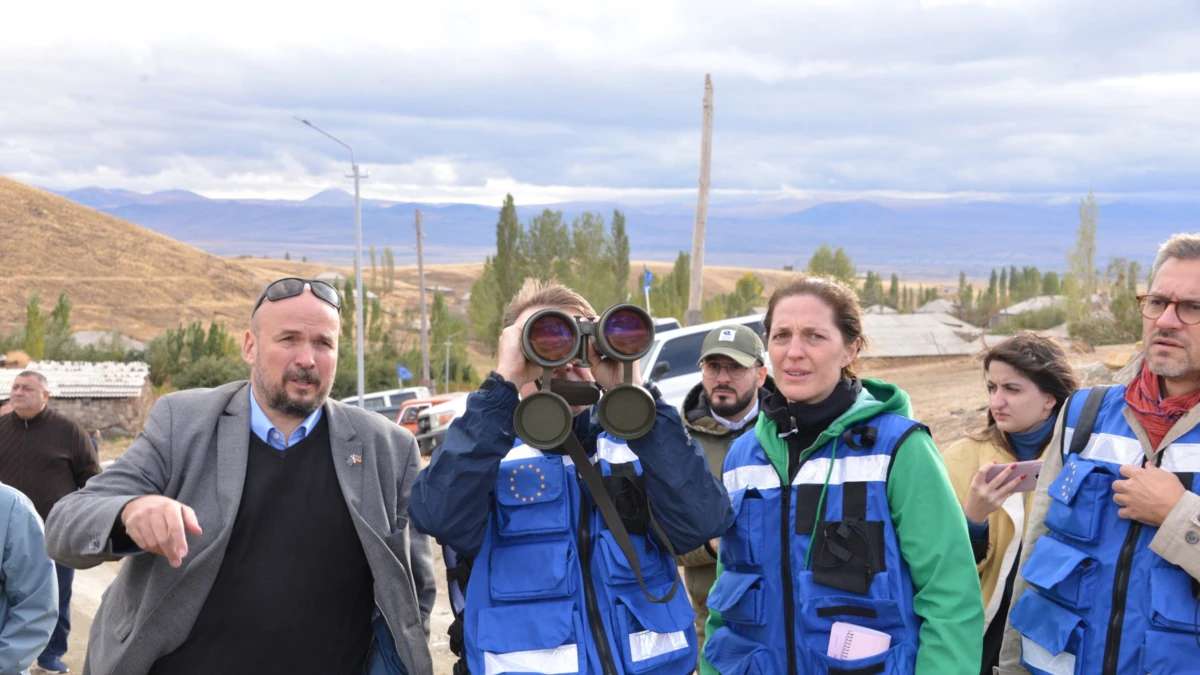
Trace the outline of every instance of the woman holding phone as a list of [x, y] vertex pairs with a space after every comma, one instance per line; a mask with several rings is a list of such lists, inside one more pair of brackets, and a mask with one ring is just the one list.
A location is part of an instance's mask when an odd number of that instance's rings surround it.
[[988, 350], [982, 359], [988, 396], [987, 426], [945, 449], [944, 459], [966, 519], [979, 575], [985, 611], [985, 631], [981, 674], [990, 675], [998, 658], [1020, 554], [1020, 545], [1041, 458], [1052, 434], [1055, 421], [1064, 402], [1079, 385], [1062, 349], [1051, 340], [1031, 333], [1020, 333]]
[[896, 385], [857, 375], [852, 367], [865, 342], [861, 312], [854, 292], [836, 282], [801, 276], [772, 293], [764, 321], [767, 349], [778, 391], [765, 399], [755, 429], [737, 438], [726, 457], [722, 475], [736, 518], [719, 542], [717, 578], [708, 598], [709, 614], [701, 672], [706, 675], [865, 673], [966, 673], [977, 667], [982, 641], [982, 607], [965, 524], [939, 454], [926, 427], [912, 419], [908, 395]]

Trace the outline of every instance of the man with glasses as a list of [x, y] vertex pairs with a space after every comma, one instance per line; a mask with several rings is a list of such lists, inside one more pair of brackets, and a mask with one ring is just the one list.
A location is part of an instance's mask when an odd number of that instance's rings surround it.
[[1013, 606], [997, 672], [1102, 673], [1193, 673], [1200, 662], [1200, 270], [1200, 234], [1178, 234], [1160, 246], [1148, 293], [1139, 297], [1143, 320], [1143, 350], [1139, 372], [1130, 385], [1077, 393], [1063, 409], [1045, 459], [1024, 540], [1021, 573], [1014, 586]]
[[47, 524], [47, 545], [53, 558], [79, 569], [126, 558], [93, 621], [85, 669], [94, 675], [322, 673], [357, 675], [383, 653], [401, 661], [385, 672], [429, 673], [431, 665], [409, 557], [407, 501], [419, 460], [412, 435], [380, 416], [327, 398], [336, 373], [341, 302], [335, 289], [320, 281], [286, 277], [267, 286], [255, 306], [242, 342], [242, 357], [250, 366], [250, 379], [207, 390], [183, 391], [164, 396], [153, 407], [143, 432], [115, 464], [54, 506]]
[[[719, 478], [722, 474], [725, 455], [735, 439], [754, 428], [759, 413], [759, 402], [773, 387], [763, 361], [764, 346], [759, 336], [750, 328], [741, 324], [727, 324], [715, 328], [704, 337], [699, 363], [703, 379], [686, 396], [680, 411], [684, 426], [703, 449], [711, 472]], [[684, 567], [686, 586], [696, 613], [696, 631], [702, 644], [704, 638], [704, 626], [707, 619], [707, 597], [716, 577], [716, 550], [708, 543], [678, 558]]]

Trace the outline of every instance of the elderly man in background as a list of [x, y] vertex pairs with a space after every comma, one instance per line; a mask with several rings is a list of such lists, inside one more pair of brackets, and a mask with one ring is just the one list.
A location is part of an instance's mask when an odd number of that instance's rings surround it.
[[[97, 452], [87, 435], [79, 425], [49, 408], [50, 391], [47, 379], [39, 372], [28, 370], [18, 373], [9, 392], [13, 412], [0, 418], [0, 481], [24, 493], [33, 503], [40, 518], [46, 518], [52, 508], [62, 497], [83, 487], [90, 478], [100, 472]], [[55, 564], [58, 590], [58, 620], [48, 645], [37, 659], [38, 666], [47, 672], [64, 673], [69, 670], [63, 660], [67, 651], [70, 626], [70, 602], [74, 571], [71, 567]]]

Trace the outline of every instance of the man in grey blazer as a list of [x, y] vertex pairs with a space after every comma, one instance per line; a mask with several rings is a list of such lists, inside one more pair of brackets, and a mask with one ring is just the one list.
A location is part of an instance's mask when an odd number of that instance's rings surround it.
[[251, 368], [251, 382], [235, 382], [214, 389], [183, 391], [165, 396], [153, 407], [143, 432], [114, 465], [56, 504], [47, 521], [47, 545], [52, 558], [79, 569], [126, 557], [124, 565], [106, 594], [92, 626], [85, 670], [96, 675], [188, 675], [194, 673], [342, 673], [356, 675], [371, 661], [372, 673], [381, 659], [399, 660], [408, 675], [432, 672], [410, 552], [406, 503], [419, 466], [413, 436], [381, 416], [327, 399], [336, 372], [341, 302], [335, 288], [316, 280], [282, 279], [267, 286], [254, 309], [241, 353]]

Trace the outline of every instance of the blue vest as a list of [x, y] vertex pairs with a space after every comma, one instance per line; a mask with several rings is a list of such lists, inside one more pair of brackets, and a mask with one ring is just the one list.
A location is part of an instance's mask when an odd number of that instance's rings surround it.
[[[722, 674], [760, 673], [774, 675], [789, 673], [788, 647], [794, 650], [794, 673], [876, 672], [911, 673], [915, 666], [920, 620], [912, 610], [913, 585], [897, 539], [885, 490], [892, 454], [907, 434], [921, 426], [909, 418], [887, 412], [851, 429], [853, 433], [870, 426], [875, 436], [873, 444], [863, 441], [870, 433], [828, 441], [804, 461], [788, 489], [782, 491], [779, 476], [754, 433], [744, 434], [733, 444], [724, 464], [723, 479], [736, 514], [734, 526], [722, 538], [719, 553], [724, 568], [709, 596], [707, 605], [720, 613], [724, 625], [709, 636], [704, 649], [705, 658]], [[833, 623], [846, 622], [890, 634], [892, 647], [883, 654], [865, 659], [837, 660], [827, 655]]]
[[[697, 652], [693, 612], [681, 587], [668, 603], [651, 603], [644, 595], [629, 564], [580, 483], [570, 457], [543, 452], [519, 442], [500, 463], [492, 507], [482, 547], [474, 562], [467, 588], [465, 632], [468, 665], [472, 674], [527, 673], [690, 673], [695, 667]], [[651, 537], [629, 532], [648, 588], [657, 596], [663, 596], [678, 577], [674, 558]], [[622, 442], [601, 434], [593, 459], [604, 476], [641, 477], [642, 467], [635, 454]], [[622, 496], [612, 495], [620, 507]]]
[[[1022, 634], [1022, 662], [1032, 673], [1200, 673], [1200, 589], [1185, 571], [1161, 558], [1148, 547], [1158, 529], [1119, 517], [1111, 486], [1122, 464], [1143, 465], [1144, 450], [1123, 416], [1125, 387], [1114, 387], [1104, 395], [1088, 445], [1078, 454], [1065, 457], [1062, 471], [1049, 486], [1050, 507], [1044, 519], [1049, 532], [1038, 539], [1021, 572], [1030, 586], [1011, 610], [1010, 623]], [[1160, 468], [1179, 474], [1187, 489], [1198, 492], [1195, 472], [1200, 471], [1200, 428], [1193, 428], [1162, 451]], [[1087, 394], [1085, 389], [1072, 398], [1066, 417], [1062, 453], [1069, 447]]]

